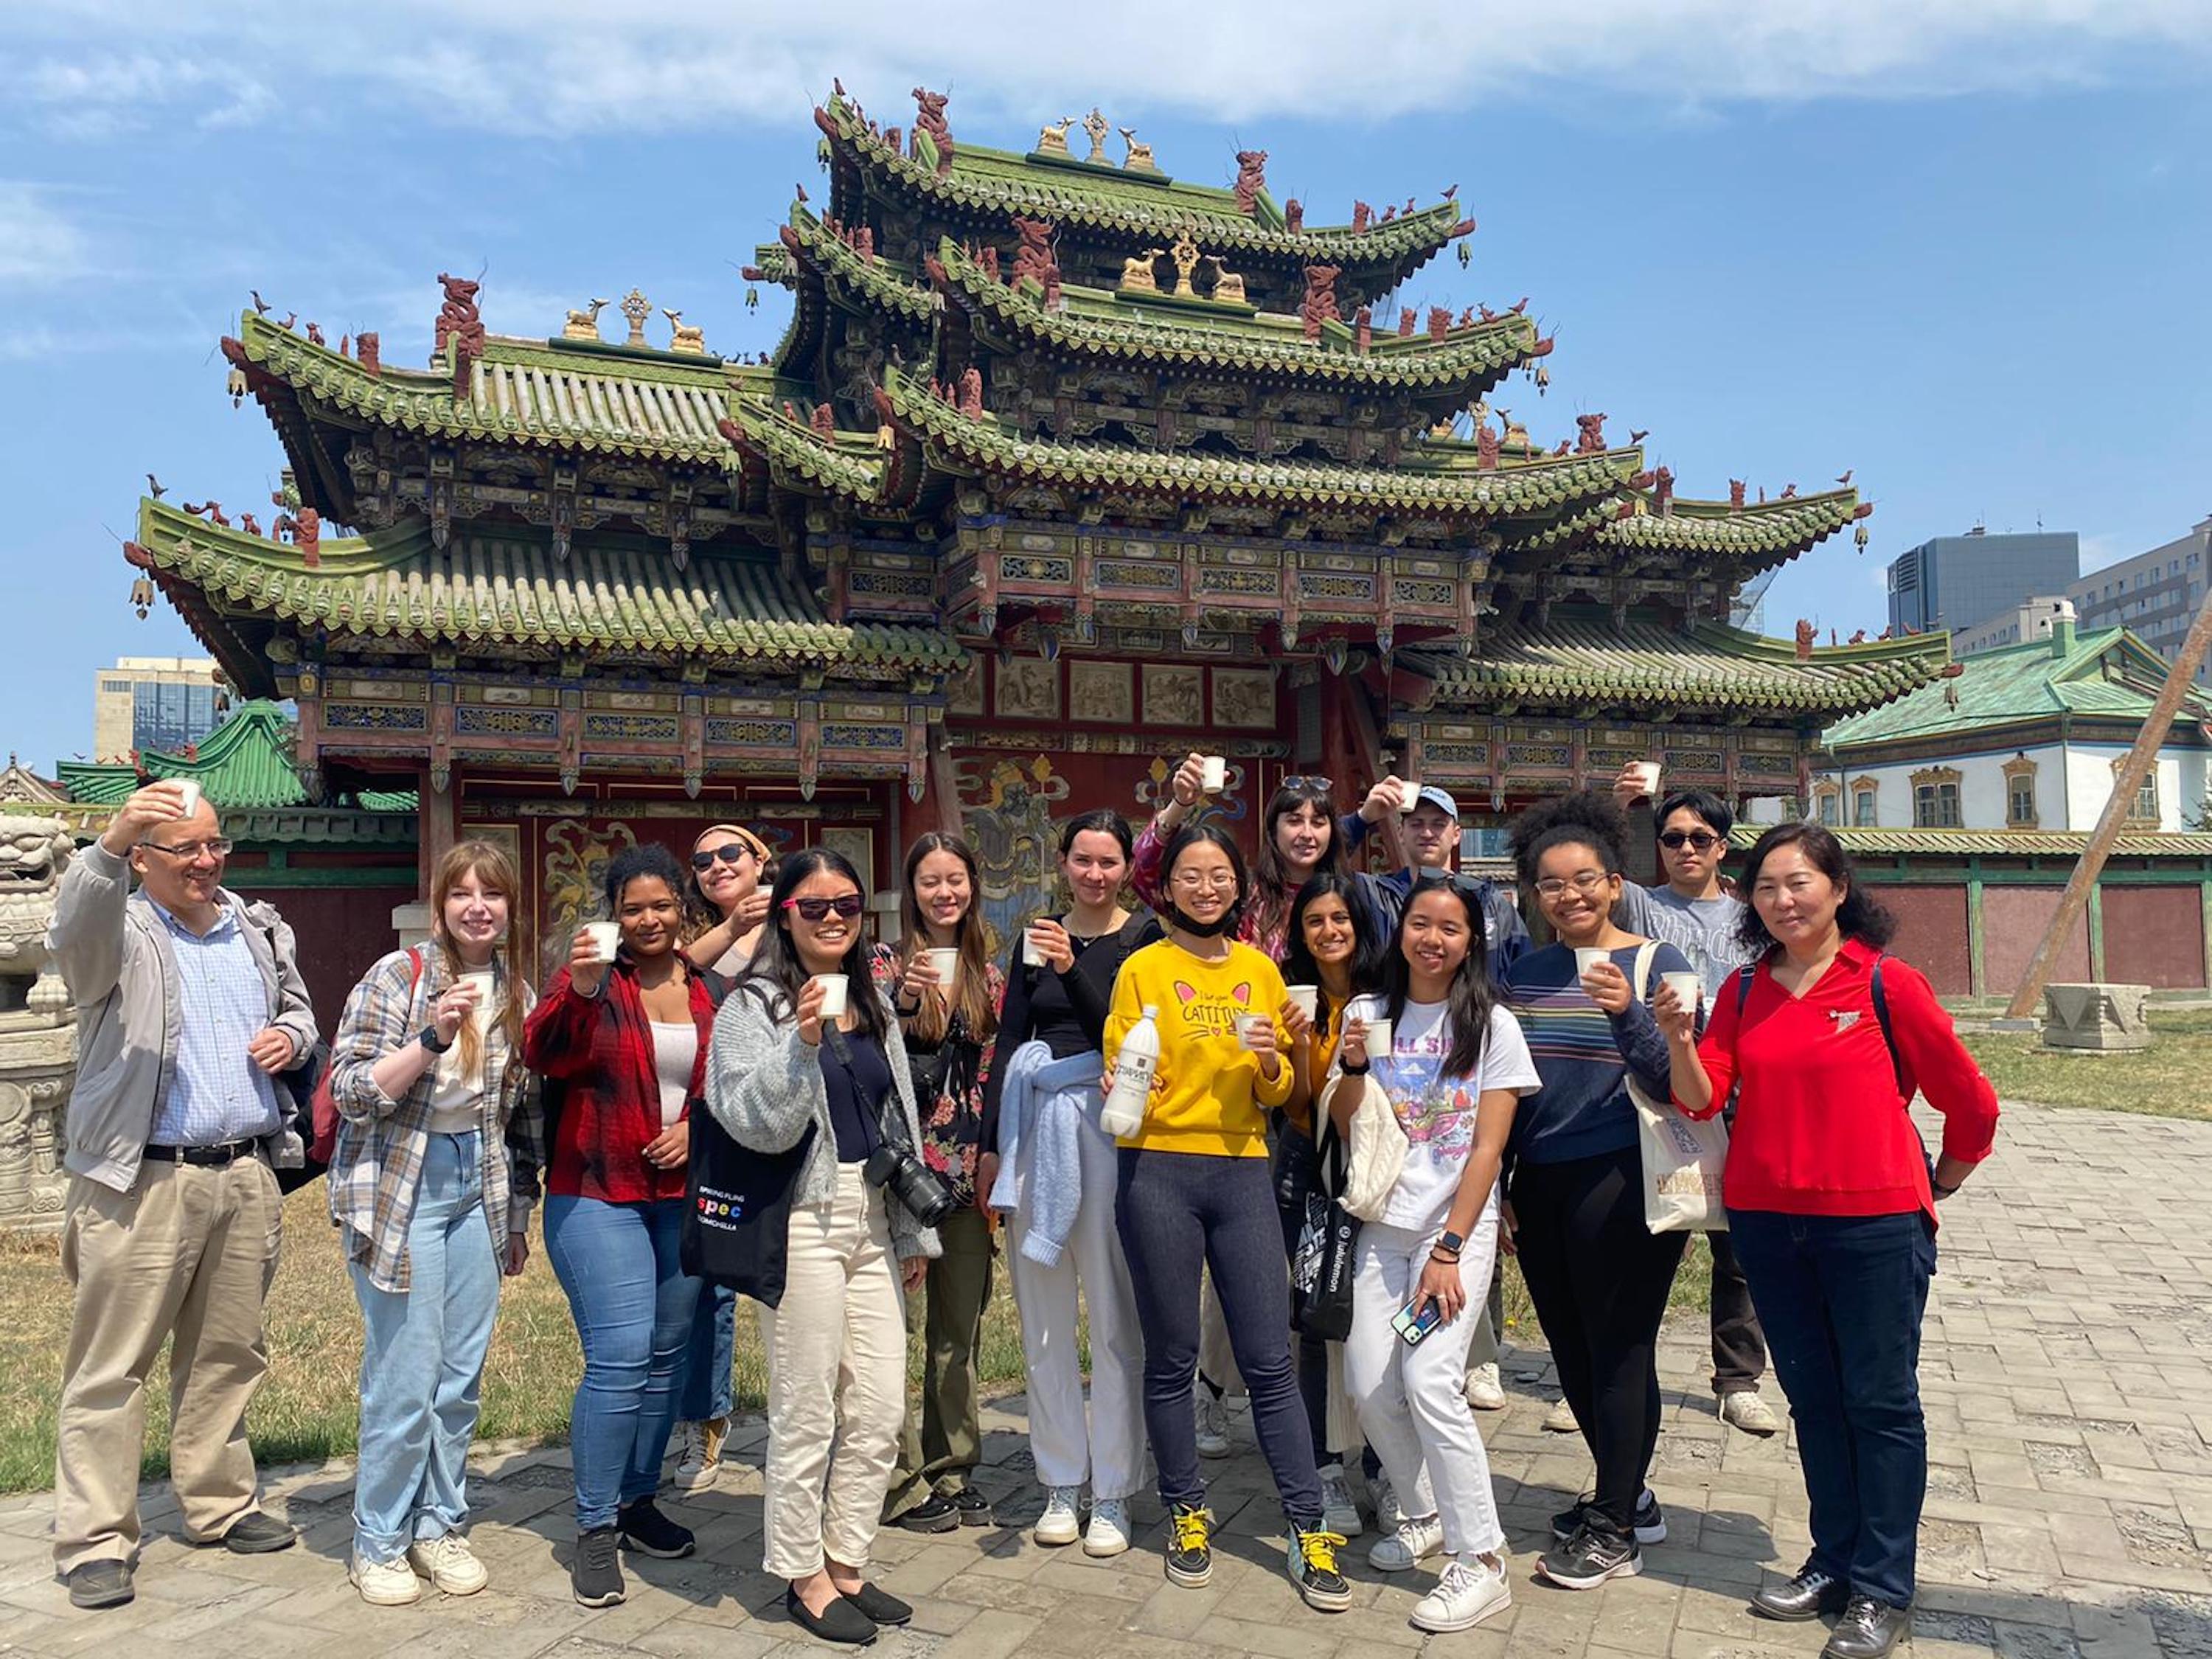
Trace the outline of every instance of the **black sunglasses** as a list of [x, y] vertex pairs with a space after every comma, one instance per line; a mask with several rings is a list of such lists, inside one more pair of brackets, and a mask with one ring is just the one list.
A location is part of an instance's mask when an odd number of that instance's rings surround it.
[[1659, 843], [1670, 849], [1678, 849], [1687, 844], [1701, 853], [1722, 843], [1722, 837], [1706, 831], [1669, 830], [1659, 836]]
[[733, 866], [751, 854], [753, 850], [744, 842], [732, 842], [714, 849], [695, 852], [690, 858], [691, 867], [696, 872], [703, 872], [708, 870], [717, 860]]
[[786, 900], [782, 908], [797, 910], [802, 918], [810, 923], [820, 923], [833, 912], [841, 918], [850, 920], [859, 917], [865, 908], [866, 902], [858, 893], [850, 893], [834, 898], [813, 896]]

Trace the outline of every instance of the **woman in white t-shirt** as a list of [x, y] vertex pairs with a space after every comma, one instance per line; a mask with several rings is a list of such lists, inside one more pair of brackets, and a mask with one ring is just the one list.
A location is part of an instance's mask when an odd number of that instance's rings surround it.
[[[1416, 1492], [1425, 1464], [1437, 1501], [1437, 1513], [1411, 1516], [1370, 1552], [1370, 1563], [1386, 1571], [1404, 1570], [1441, 1551], [1448, 1559], [1437, 1586], [1413, 1609], [1412, 1623], [1431, 1632], [1464, 1630], [1510, 1603], [1501, 1552], [1504, 1542], [1484, 1448], [1462, 1389], [1474, 1322], [1460, 1316], [1487, 1291], [1498, 1240], [1498, 1170], [1518, 1098], [1541, 1085], [1516, 1020], [1492, 999], [1480, 902], [1471, 886], [1447, 878], [1425, 880], [1413, 888], [1388, 964], [1389, 990], [1352, 1005], [1340, 1060], [1346, 1073], [1368, 1073], [1388, 1094], [1410, 1145], [1381, 1219], [1364, 1223], [1357, 1243], [1352, 1326], [1346, 1347], [1346, 1377], [1364, 1432], [1400, 1494]], [[1374, 1020], [1391, 1020], [1390, 1052], [1369, 1054], [1368, 1037]], [[1357, 1090], [1338, 1089], [1330, 1107], [1346, 1133]], [[1402, 1310], [1422, 1334], [1411, 1343], [1401, 1333]]]

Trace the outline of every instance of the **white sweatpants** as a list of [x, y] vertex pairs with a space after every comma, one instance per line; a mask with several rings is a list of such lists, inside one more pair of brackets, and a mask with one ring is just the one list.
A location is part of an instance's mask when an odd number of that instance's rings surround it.
[[1391, 1321], [1413, 1298], [1440, 1227], [1417, 1231], [1370, 1221], [1362, 1224], [1357, 1244], [1352, 1328], [1345, 1349], [1346, 1370], [1364, 1433], [1399, 1494], [1415, 1494], [1424, 1468], [1433, 1487], [1447, 1553], [1462, 1556], [1495, 1553], [1504, 1544], [1486, 1451], [1463, 1390], [1468, 1349], [1488, 1286], [1497, 1244], [1498, 1213], [1494, 1200], [1480, 1218], [1462, 1251], [1459, 1276], [1468, 1302], [1458, 1316], [1410, 1347], [1396, 1334]]
[[[1143, 1349], [1128, 1271], [1115, 1231], [1116, 1158], [1114, 1145], [1102, 1134], [1085, 1133], [1080, 1141], [1081, 1197], [1073, 1230], [1057, 1263], [1048, 1267], [1023, 1254], [1025, 1224], [1018, 1212], [1009, 1221], [1009, 1271], [1019, 1314], [1027, 1373], [1030, 1445], [1038, 1480], [1047, 1486], [1081, 1486], [1088, 1477], [1095, 1499], [1127, 1498], [1144, 1488], [1146, 1437], [1143, 1413]], [[1078, 1285], [1088, 1310], [1091, 1384], [1087, 1425], [1078, 1339]]]

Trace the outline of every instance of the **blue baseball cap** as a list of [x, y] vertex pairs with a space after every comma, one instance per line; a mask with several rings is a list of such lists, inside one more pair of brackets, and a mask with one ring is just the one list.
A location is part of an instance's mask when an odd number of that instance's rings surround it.
[[1455, 821], [1460, 817], [1460, 811], [1454, 797], [1440, 787], [1425, 784], [1419, 791], [1416, 799], [1416, 805], [1425, 804], [1435, 806]]

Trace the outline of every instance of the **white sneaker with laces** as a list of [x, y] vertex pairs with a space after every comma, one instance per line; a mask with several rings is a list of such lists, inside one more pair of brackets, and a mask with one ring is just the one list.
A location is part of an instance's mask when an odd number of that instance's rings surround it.
[[1061, 1547], [1076, 1542], [1082, 1533], [1077, 1503], [1079, 1489], [1072, 1486], [1048, 1486], [1046, 1490], [1046, 1508], [1033, 1530], [1033, 1540], [1042, 1547]]
[[434, 1539], [416, 1540], [409, 1549], [405, 1561], [413, 1574], [427, 1577], [440, 1592], [458, 1596], [472, 1595], [484, 1589], [489, 1582], [489, 1571], [459, 1534], [450, 1532]]
[[1772, 1437], [1781, 1427], [1780, 1421], [1756, 1389], [1728, 1394], [1722, 1397], [1719, 1413], [1723, 1420], [1744, 1431], [1760, 1437]]
[[392, 1607], [409, 1605], [419, 1601], [422, 1593], [422, 1581], [404, 1559], [377, 1563], [366, 1561], [356, 1553], [350, 1558], [347, 1578], [357, 1589], [363, 1601], [372, 1606]]
[[1368, 1485], [1377, 1530], [1386, 1534], [1395, 1532], [1406, 1520], [1397, 1503], [1394, 1489], [1387, 1474], [1379, 1473]]
[[1349, 1488], [1340, 1462], [1322, 1466], [1317, 1472], [1323, 1498], [1322, 1530], [1349, 1539], [1361, 1534], [1364, 1530], [1364, 1522]]
[[676, 1426], [679, 1455], [672, 1482], [677, 1491], [692, 1492], [711, 1489], [718, 1480], [724, 1443], [726, 1437], [726, 1419], [680, 1423]]
[[1578, 1433], [1579, 1426], [1574, 1410], [1569, 1402], [1563, 1397], [1556, 1402], [1542, 1422], [1541, 1427], [1544, 1431], [1557, 1433]]
[[1502, 1562], [1493, 1565], [1478, 1558], [1471, 1560], [1455, 1558], [1447, 1563], [1437, 1586], [1418, 1603], [1409, 1617], [1416, 1627], [1433, 1633], [1464, 1631], [1510, 1604], [1510, 1593]]
[[1368, 1552], [1369, 1565], [1382, 1572], [1409, 1571], [1422, 1560], [1443, 1552], [1443, 1534], [1439, 1516], [1432, 1516], [1425, 1519], [1404, 1519], [1391, 1534], [1376, 1540]]
[[1507, 1400], [1502, 1386], [1500, 1369], [1497, 1363], [1491, 1362], [1473, 1368], [1468, 1372], [1465, 1383], [1465, 1396], [1471, 1408], [1481, 1411], [1494, 1411], [1504, 1408]]
[[1196, 1449], [1201, 1458], [1218, 1459], [1228, 1456], [1231, 1451], [1229, 1414], [1225, 1401], [1214, 1395], [1201, 1382], [1194, 1389]]
[[1115, 1557], [1127, 1551], [1131, 1543], [1131, 1526], [1127, 1501], [1121, 1498], [1095, 1499], [1088, 1528], [1083, 1540], [1085, 1555], [1097, 1558]]

